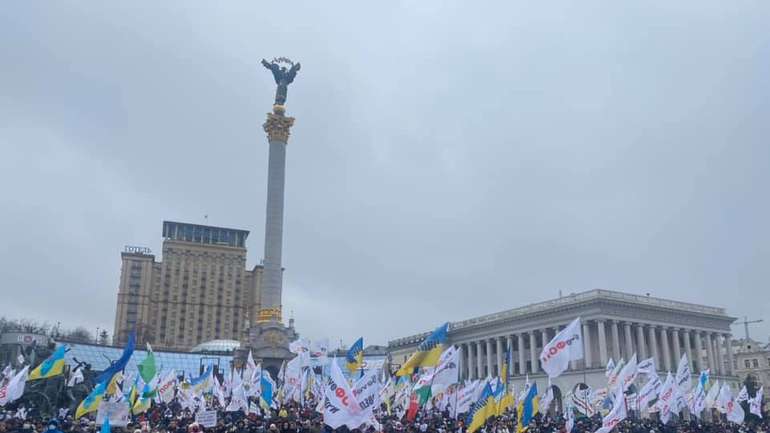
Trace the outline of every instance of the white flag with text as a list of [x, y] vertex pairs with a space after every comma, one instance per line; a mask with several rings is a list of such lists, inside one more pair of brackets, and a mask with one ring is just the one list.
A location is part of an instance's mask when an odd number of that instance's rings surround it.
[[568, 367], [570, 361], [578, 360], [583, 358], [583, 344], [580, 318], [577, 318], [564, 329], [558, 333], [543, 349], [540, 355], [541, 366], [548, 374], [549, 378], [555, 378], [562, 374]]

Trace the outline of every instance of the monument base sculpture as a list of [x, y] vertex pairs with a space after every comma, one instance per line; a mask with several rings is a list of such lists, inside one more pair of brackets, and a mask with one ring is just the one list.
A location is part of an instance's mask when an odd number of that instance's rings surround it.
[[246, 347], [236, 354], [236, 358], [245, 360], [250, 350], [256, 363], [262, 363], [262, 367], [270, 372], [273, 378], [277, 377], [278, 372], [283, 362], [290, 360], [296, 355], [289, 351], [289, 343], [295, 340], [299, 337], [293, 326], [293, 321], [291, 321], [288, 327], [279, 322], [268, 322], [255, 324], [249, 328]]

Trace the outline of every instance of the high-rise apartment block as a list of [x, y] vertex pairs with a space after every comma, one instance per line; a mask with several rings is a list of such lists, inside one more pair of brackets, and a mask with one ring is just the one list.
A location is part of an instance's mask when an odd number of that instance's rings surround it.
[[158, 348], [181, 350], [188, 350], [202, 342], [218, 339], [242, 340], [249, 326], [255, 322], [260, 309], [260, 292], [262, 266], [258, 265], [251, 269], [246, 268], [246, 240], [250, 232], [245, 230], [163, 221], [162, 261], [156, 261], [156, 257], [147, 248], [129, 247], [121, 254], [122, 264], [115, 321], [114, 342], [119, 345], [126, 342], [131, 331], [136, 329], [138, 346], [147, 342]]

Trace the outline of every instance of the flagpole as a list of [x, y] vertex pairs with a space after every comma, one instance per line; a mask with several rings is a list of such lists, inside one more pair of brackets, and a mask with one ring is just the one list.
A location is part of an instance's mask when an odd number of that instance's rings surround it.
[[457, 394], [459, 393], [459, 389], [457, 389], [457, 385], [455, 386], [455, 390], [454, 397], [455, 395], [454, 408], [454, 413], [455, 411], [454, 417], [456, 421], [458, 419], [457, 408], [457, 401], [458, 399]]

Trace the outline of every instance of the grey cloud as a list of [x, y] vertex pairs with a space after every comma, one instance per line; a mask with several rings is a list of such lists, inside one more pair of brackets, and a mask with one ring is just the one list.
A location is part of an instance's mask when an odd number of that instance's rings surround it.
[[[564, 292], [604, 287], [723, 306], [732, 314], [760, 317], [768, 310], [769, 181], [770, 37], [766, 30], [770, 9], [766, 3], [685, 2], [554, 4], [407, 2], [372, 5], [354, 2], [240, 3], [215, 4], [165, 3], [6, 5], [0, 20], [0, 147], [1, 215], [0, 273], [4, 278], [2, 314], [112, 328], [121, 246], [140, 243], [159, 251], [162, 219], [202, 222], [249, 229], [249, 265], [261, 258], [267, 147], [260, 127], [273, 95], [271, 76], [257, 65], [259, 58], [286, 55], [301, 61], [304, 69], [289, 90], [288, 110], [297, 120], [289, 146], [285, 246], [286, 309], [293, 310], [300, 332], [315, 338], [326, 334], [350, 342], [361, 333], [372, 343], [433, 327], [444, 320], [456, 320], [554, 297]], [[754, 333], [765, 338], [770, 330], [770, 319]]]

